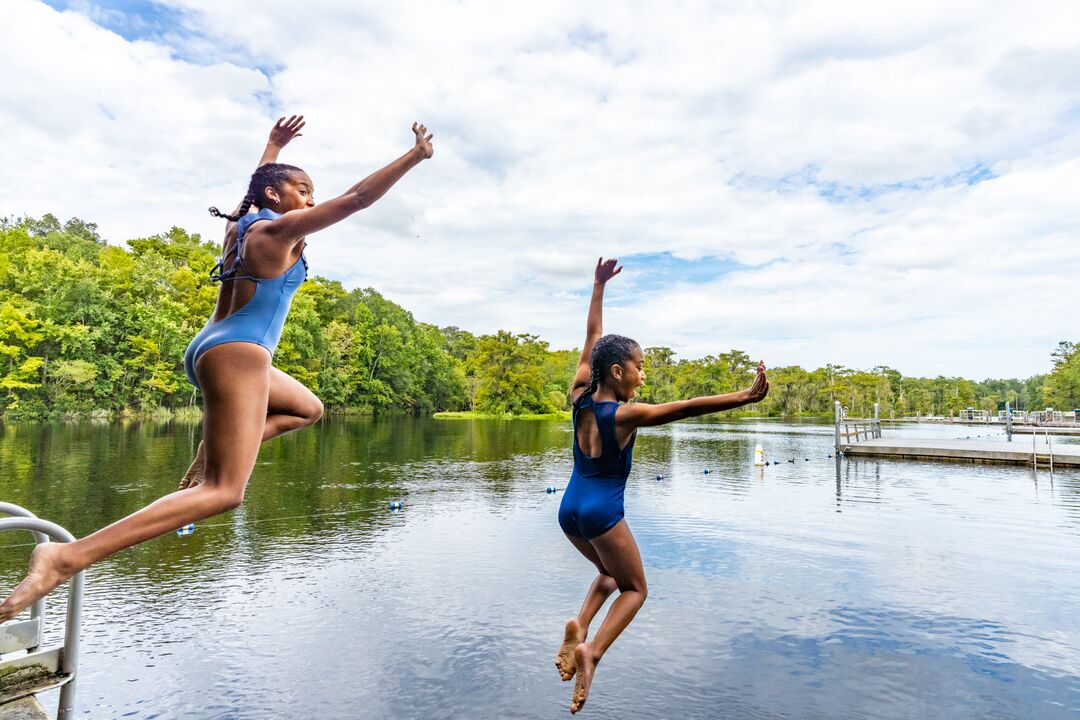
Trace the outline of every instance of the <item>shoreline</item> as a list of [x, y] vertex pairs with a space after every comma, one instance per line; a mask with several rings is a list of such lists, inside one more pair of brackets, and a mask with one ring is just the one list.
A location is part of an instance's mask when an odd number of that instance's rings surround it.
[[446, 411], [433, 413], [431, 417], [438, 420], [563, 420], [570, 420], [572, 416], [571, 411], [563, 411], [554, 413], [538, 414], [483, 413], [474, 411]]

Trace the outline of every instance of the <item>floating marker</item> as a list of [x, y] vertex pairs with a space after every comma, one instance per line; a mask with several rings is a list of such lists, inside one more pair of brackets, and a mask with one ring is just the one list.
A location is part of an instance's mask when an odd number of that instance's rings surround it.
[[176, 530], [177, 535], [182, 537], [193, 534], [195, 531], [196, 527], [194, 523], [190, 523]]
[[657, 474], [656, 476], [656, 480], [658, 481], [662, 481], [663, 479], [663, 475], [661, 474]]
[[403, 502], [399, 501], [389, 501], [389, 507], [391, 511], [403, 509]]
[[711, 471], [707, 468], [702, 472], [705, 474], [709, 474], [710, 472]]
[[755, 450], [754, 466], [760, 466], [767, 465], [765, 458], [765, 454], [761, 444], [757, 444]]
[[546, 493], [550, 494], [555, 493], [559, 490], [556, 486], [547, 486], [546, 489]]

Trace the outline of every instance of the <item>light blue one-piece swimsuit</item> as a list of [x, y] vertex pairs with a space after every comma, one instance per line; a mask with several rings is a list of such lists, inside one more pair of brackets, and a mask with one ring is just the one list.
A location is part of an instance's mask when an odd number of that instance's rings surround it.
[[211, 348], [228, 342], [249, 342], [265, 347], [272, 355], [276, 350], [293, 297], [307, 276], [308, 263], [304, 254], [283, 274], [274, 278], [258, 278], [242, 273], [242, 244], [247, 231], [256, 222], [277, 220], [281, 215], [265, 208], [256, 213], [242, 216], [237, 223], [237, 241], [231, 255], [236, 254], [230, 269], [225, 270], [224, 265], [229, 256], [222, 258], [211, 272], [211, 279], [218, 282], [248, 278], [256, 283], [255, 293], [244, 306], [232, 314], [218, 321], [210, 319], [189, 345], [183, 357], [186, 376], [195, 387], [199, 387], [194, 368], [202, 354]]

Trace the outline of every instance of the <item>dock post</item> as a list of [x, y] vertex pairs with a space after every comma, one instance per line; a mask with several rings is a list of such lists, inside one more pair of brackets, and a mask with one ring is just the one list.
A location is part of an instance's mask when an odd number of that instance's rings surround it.
[[879, 403], [875, 402], [874, 405], [874, 426], [873, 430], [874, 432], [873, 436], [876, 438], [880, 438], [880, 428], [879, 407]]
[[840, 403], [838, 400], [834, 402], [834, 412], [835, 434], [835, 450], [837, 455], [839, 455], [840, 449], [840, 436], [841, 408]]
[[1033, 467], [1037, 472], [1037, 446], [1036, 442], [1037, 432], [1034, 427], [1032, 432], [1033, 442]]
[[1048, 450], [1050, 466], [1050, 472], [1052, 477], [1054, 470], [1054, 460], [1053, 455], [1051, 435], [1049, 432], [1049, 428], [1047, 428], [1045, 435], [1048, 446]]
[[1005, 416], [1007, 436], [1007, 442], [1011, 442], [1012, 434], [1012, 416], [1011, 403], [1007, 401], [1005, 411], [1006, 415]]

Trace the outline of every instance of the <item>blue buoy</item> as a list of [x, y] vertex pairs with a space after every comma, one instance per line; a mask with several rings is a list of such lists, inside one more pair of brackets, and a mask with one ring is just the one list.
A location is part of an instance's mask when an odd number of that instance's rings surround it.
[[390, 510], [398, 510], [403, 509], [403, 502], [399, 501], [390, 501], [389, 506]]
[[710, 470], [706, 468], [703, 472], [705, 474], [709, 474], [710, 472]]
[[663, 475], [661, 474], [657, 474], [656, 476], [656, 480], [659, 481], [663, 480]]
[[176, 530], [177, 535], [182, 537], [193, 534], [195, 531], [196, 527], [194, 523], [190, 523]]
[[546, 493], [550, 494], [555, 493], [559, 490], [556, 486], [547, 486], [546, 491]]

